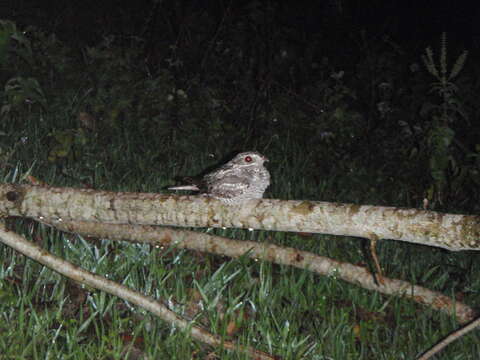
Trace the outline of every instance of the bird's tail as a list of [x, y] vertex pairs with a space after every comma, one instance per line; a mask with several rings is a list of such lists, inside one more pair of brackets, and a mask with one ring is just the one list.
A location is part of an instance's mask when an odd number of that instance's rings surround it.
[[199, 191], [199, 188], [195, 185], [183, 185], [185, 186], [181, 186], [169, 187], [168, 190], [184, 190], [195, 191]]

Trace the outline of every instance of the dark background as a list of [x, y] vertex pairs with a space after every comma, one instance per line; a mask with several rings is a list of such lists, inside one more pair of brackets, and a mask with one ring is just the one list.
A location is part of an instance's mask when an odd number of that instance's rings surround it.
[[[363, 1], [243, 1], [150, 1], [143, 0], [131, 1], [112, 0], [100, 1], [87, 0], [83, 1], [18, 1], [6, 0], [0, 5], [1, 17], [14, 20], [21, 25], [38, 25], [47, 31], [57, 33], [62, 39], [89, 42], [96, 42], [99, 36], [107, 32], [119, 34], [139, 35], [147, 29], [156, 40], [163, 38], [168, 34], [162, 26], [168, 23], [173, 26], [169, 30], [173, 32], [189, 21], [189, 16], [195, 13], [206, 13], [216, 21], [221, 21], [227, 10], [230, 17], [240, 19], [254, 6], [275, 8], [271, 21], [279, 26], [294, 27], [305, 34], [305, 40], [320, 35], [325, 42], [341, 47], [337, 40], [347, 41], [348, 34], [364, 29], [372, 36], [380, 36], [386, 34], [410, 47], [423, 47], [436, 39], [441, 32], [448, 32], [452, 42], [472, 50], [478, 49], [480, 32], [480, 6], [475, 1], [371, 1], [367, 3]], [[145, 29], [145, 22], [153, 14], [156, 28]]]
[[[60, 153], [75, 153], [63, 132], [72, 132], [80, 152], [70, 159], [86, 163], [81, 157], [98, 145], [101, 149], [115, 138], [122, 147], [126, 129], [132, 136], [131, 150], [136, 153], [158, 153], [149, 160], [158, 167], [164, 158], [213, 153], [219, 161], [235, 152], [250, 148], [268, 152], [278, 162], [299, 147], [309, 155], [305, 178], [313, 182], [305, 193], [289, 193], [289, 197], [420, 206], [427, 197], [436, 209], [476, 212], [478, 207], [475, 195], [480, 184], [478, 139], [480, 135], [478, 97], [479, 8], [477, 2], [431, 1], [89, 1], [4, 1], [0, 3], [1, 17], [14, 21], [32, 43], [30, 59], [25, 65], [25, 54], [19, 51], [21, 62], [12, 57], [0, 73], [4, 82], [19, 76], [37, 79], [46, 97], [42, 110], [54, 115], [44, 127], [56, 140], [45, 140], [49, 147], [49, 161], [67, 161]], [[470, 53], [460, 72], [438, 88], [439, 79], [428, 72], [423, 59], [427, 47], [432, 48], [433, 60], [440, 67], [442, 47], [446, 55], [448, 75], [465, 49]], [[336, 184], [354, 191], [351, 195], [333, 190], [328, 194], [315, 193], [324, 178], [344, 178], [346, 173], [355, 174], [361, 184]], [[96, 134], [87, 141], [77, 130], [75, 120], [80, 112], [89, 113], [97, 122]], [[361, 187], [376, 188], [381, 181], [386, 193], [379, 199]], [[74, 108], [65, 109], [79, 94], [86, 94]], [[56, 119], [59, 110], [68, 113], [67, 119]], [[270, 189], [278, 197], [283, 191], [274, 186]], [[397, 191], [399, 184], [407, 190], [403, 193]], [[285, 139], [291, 139], [291, 148], [285, 145]], [[19, 99], [14, 93], [9, 99]]]

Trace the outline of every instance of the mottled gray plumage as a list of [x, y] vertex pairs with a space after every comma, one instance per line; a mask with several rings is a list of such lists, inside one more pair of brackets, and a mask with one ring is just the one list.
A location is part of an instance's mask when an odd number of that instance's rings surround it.
[[227, 204], [236, 204], [246, 200], [262, 198], [266, 189], [270, 184], [270, 175], [263, 163], [269, 160], [259, 153], [252, 151], [239, 153], [231, 160], [216, 170], [204, 176], [199, 185], [191, 185], [172, 187], [168, 188], [171, 190], [182, 190], [201, 191], [206, 195], [216, 198]]

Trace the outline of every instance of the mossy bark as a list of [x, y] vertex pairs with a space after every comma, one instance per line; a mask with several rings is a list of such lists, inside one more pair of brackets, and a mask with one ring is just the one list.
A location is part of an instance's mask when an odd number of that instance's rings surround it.
[[273, 199], [251, 200], [237, 206], [229, 206], [209, 197], [201, 196], [182, 196], [148, 193], [107, 192], [88, 189], [58, 188], [38, 186], [5, 184], [0, 186], [0, 216], [22, 216], [41, 220], [45, 218], [57, 221], [83, 221], [124, 224], [163, 225], [186, 227], [246, 228], [263, 230], [320, 233], [371, 238], [373, 234], [380, 239], [389, 239], [405, 241], [453, 250], [480, 250], [480, 216], [449, 214], [415, 209], [321, 202], [301, 200], [279, 200]]

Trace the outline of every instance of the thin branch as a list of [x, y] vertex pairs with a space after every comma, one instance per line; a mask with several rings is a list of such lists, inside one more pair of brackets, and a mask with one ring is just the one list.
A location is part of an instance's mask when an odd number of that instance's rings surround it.
[[372, 275], [367, 269], [347, 263], [343, 263], [326, 257], [288, 247], [282, 247], [273, 244], [234, 240], [218, 236], [214, 236], [204, 233], [159, 227], [134, 225], [121, 225], [85, 222], [63, 222], [54, 222], [52, 225], [63, 231], [78, 233], [85, 236], [150, 243], [154, 246], [173, 246], [237, 258], [246, 254], [251, 258], [259, 259], [275, 263], [309, 270], [321, 275], [331, 276], [362, 287], [388, 295], [401, 296], [438, 310], [455, 316], [459, 322], [464, 323], [470, 321], [476, 316], [476, 312], [467, 305], [442, 294], [417, 285], [398, 279], [392, 279], [382, 276], [383, 284], [377, 284]]
[[221, 337], [212, 334], [196, 326], [182, 318], [154, 299], [150, 297], [143, 295], [125, 286], [85, 270], [52, 254], [21, 236], [12, 231], [8, 231], [5, 227], [5, 223], [0, 222], [0, 241], [26, 256], [39, 262], [64, 276], [81, 283], [106, 292], [121, 298], [129, 302], [139, 306], [151, 312], [159, 317], [166, 322], [170, 323], [183, 330], [189, 330], [193, 338], [207, 344], [216, 347], [222, 346], [227, 349], [231, 350], [235, 350], [247, 353], [251, 358], [270, 360], [275, 358], [271, 355], [248, 347], [242, 346], [230, 341], [224, 341]]
[[461, 328], [456, 330], [443, 339], [430, 349], [417, 358], [417, 360], [427, 360], [431, 358], [437, 354], [441, 351], [447, 346], [454, 341], [458, 339], [476, 328], [480, 327], [480, 318], [475, 319], [475, 320]]

